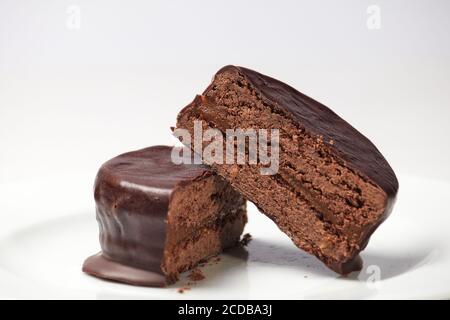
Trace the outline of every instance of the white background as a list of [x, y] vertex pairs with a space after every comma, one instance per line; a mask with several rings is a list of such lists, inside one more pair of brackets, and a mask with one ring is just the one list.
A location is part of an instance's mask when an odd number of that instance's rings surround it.
[[[450, 111], [450, 1], [441, 0], [337, 1], [98, 1], [0, 0], [0, 208], [0, 290], [0, 296], [42, 297], [45, 291], [27, 279], [65, 287], [69, 298], [76, 292], [68, 289], [72, 284], [82, 292], [88, 287], [110, 293], [110, 285], [81, 275], [80, 266], [84, 258], [98, 250], [92, 188], [95, 175], [102, 162], [123, 152], [158, 144], [174, 144], [169, 127], [174, 125], [177, 113], [208, 85], [213, 74], [225, 64], [242, 65], [280, 79], [330, 107], [372, 140], [391, 164], [400, 179], [400, 198], [393, 214], [374, 236], [364, 255], [365, 263], [381, 265], [384, 274], [392, 273], [377, 297], [449, 297], [450, 238], [448, 214]], [[250, 218], [256, 240], [250, 247], [249, 277], [254, 278], [246, 288], [242, 268], [216, 279], [224, 294], [235, 297], [237, 284], [244, 297], [270, 297], [286, 291], [277, 284], [292, 283], [290, 297], [308, 297], [310, 285], [330, 290], [328, 281], [337, 276], [326, 270], [314, 277], [304, 263], [289, 263], [292, 259], [302, 260], [304, 256], [272, 225], [255, 212]], [[361, 272], [359, 284], [337, 279], [334, 289], [360, 298], [367, 273]], [[367, 8], [376, 4], [381, 10], [381, 29], [369, 30]], [[71, 16], [70, 6], [80, 9], [80, 28], [70, 28]], [[214, 281], [185, 297], [212, 297], [208, 289]], [[288, 266], [266, 266], [260, 262], [274, 257], [279, 263], [284, 257]], [[272, 288], [260, 289], [271, 269]], [[126, 296], [132, 289], [122, 286], [119, 291]], [[266, 245], [257, 244], [265, 237], [270, 240]], [[59, 289], [49, 296], [63, 297]], [[282, 244], [276, 253], [271, 243]], [[318, 286], [318, 280], [326, 282], [325, 286]], [[150, 292], [160, 298], [161, 291]], [[283, 283], [277, 276], [289, 278]], [[144, 297], [149, 297], [149, 291], [142, 291]]]
[[[206, 87], [215, 71], [225, 64], [242, 65], [281, 79], [330, 107], [374, 141], [397, 172], [450, 180], [449, 124], [450, 112], [450, 1], [444, 1], [270, 1], [30, 1], [0, 0], [0, 181], [20, 180], [67, 172], [88, 172], [93, 178], [99, 166], [106, 160], [122, 152], [157, 144], [174, 144], [169, 127], [174, 125], [177, 112]], [[367, 6], [377, 4], [381, 10], [381, 30], [367, 29]], [[80, 29], [71, 29], [66, 26], [69, 15], [66, 11], [70, 5], [77, 5], [81, 10]]]

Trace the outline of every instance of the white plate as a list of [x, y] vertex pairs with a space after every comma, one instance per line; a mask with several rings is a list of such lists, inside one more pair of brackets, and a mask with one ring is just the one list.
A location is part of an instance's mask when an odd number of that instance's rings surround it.
[[0, 230], [0, 298], [7, 298], [166, 299], [280, 299], [325, 298], [450, 298], [450, 220], [449, 183], [404, 176], [400, 177], [400, 191], [397, 203], [391, 216], [377, 231], [363, 254], [364, 268], [360, 273], [354, 273], [347, 277], [341, 277], [325, 268], [318, 260], [299, 251], [276, 226], [253, 207], [249, 206], [249, 222], [246, 231], [252, 233], [253, 239], [247, 248], [248, 255], [223, 254], [219, 263], [206, 266], [202, 269], [207, 278], [196, 283], [191, 289], [181, 294], [176, 290], [186, 284], [186, 278], [169, 288], [141, 288], [99, 280], [81, 273], [81, 264], [85, 258], [99, 250], [97, 225], [95, 219], [89, 182], [93, 177], [78, 175], [35, 181], [26, 181], [0, 185], [0, 204], [2, 219]]

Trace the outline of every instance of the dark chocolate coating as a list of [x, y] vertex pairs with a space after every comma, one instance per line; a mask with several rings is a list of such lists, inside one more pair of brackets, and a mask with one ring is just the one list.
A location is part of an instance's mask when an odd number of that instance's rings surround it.
[[[290, 86], [280, 81], [252, 70], [242, 67], [228, 65], [219, 70], [217, 74], [234, 69], [246, 78], [257, 91], [261, 94], [263, 101], [275, 108], [314, 135], [323, 137], [323, 141], [333, 141], [333, 145], [330, 145], [330, 150], [346, 161], [346, 165], [371, 181], [386, 192], [388, 199], [386, 215], [391, 211], [399, 186], [397, 177], [387, 161], [372, 142], [352, 126], [327, 107]], [[206, 88], [205, 93], [210, 89]]]
[[[161, 265], [164, 253], [166, 237], [168, 208], [173, 191], [179, 186], [194, 180], [211, 174], [207, 167], [202, 165], [176, 165], [171, 160], [172, 147], [164, 146], [155, 146], [123, 154], [108, 161], [100, 168], [95, 183], [96, 214], [100, 232], [100, 242], [102, 250], [102, 256], [93, 256], [86, 261], [82, 269], [87, 273], [123, 282], [123, 277], [117, 277], [121, 270], [139, 270], [135, 277], [141, 277], [133, 284], [142, 285], [163, 286], [165, 278]], [[130, 274], [128, 283], [133, 283], [133, 278]]]

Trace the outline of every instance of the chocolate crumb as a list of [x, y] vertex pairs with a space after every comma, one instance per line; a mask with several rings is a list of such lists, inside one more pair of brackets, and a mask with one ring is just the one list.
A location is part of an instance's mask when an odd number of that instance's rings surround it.
[[205, 277], [203, 273], [200, 269], [197, 268], [192, 270], [188, 277], [190, 281], [199, 281], [204, 279]]
[[177, 292], [181, 294], [182, 294], [186, 291], [190, 290], [192, 288], [186, 287], [181, 287], [183, 288], [178, 288]]
[[251, 234], [247, 233], [245, 234], [244, 234], [240, 242], [241, 245], [243, 246], [247, 246], [250, 242], [252, 239], [252, 238]]

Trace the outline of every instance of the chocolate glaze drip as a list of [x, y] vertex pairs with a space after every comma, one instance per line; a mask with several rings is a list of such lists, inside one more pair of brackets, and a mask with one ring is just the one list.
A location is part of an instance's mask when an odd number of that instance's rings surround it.
[[163, 287], [166, 283], [165, 276], [158, 272], [153, 272], [128, 266], [125, 264], [116, 262], [106, 258], [100, 253], [87, 258], [83, 265], [83, 271], [91, 275], [101, 278], [133, 285], [156, 287]]

